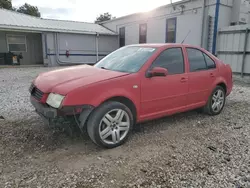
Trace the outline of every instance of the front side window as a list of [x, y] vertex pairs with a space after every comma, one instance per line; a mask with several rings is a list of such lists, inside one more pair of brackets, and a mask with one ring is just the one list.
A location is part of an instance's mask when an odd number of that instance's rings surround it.
[[147, 41], [147, 24], [140, 24], [139, 31], [139, 43], [141, 44], [142, 43], [146, 43]]
[[95, 67], [106, 69], [114, 71], [132, 73], [138, 72], [140, 69], [152, 55], [156, 50], [156, 48], [147, 47], [131, 46], [127, 46], [117, 50], [105, 57], [96, 64]]
[[168, 70], [168, 74], [172, 75], [175, 74], [180, 74], [184, 73], [185, 69], [184, 68], [184, 60], [182, 50], [181, 48], [170, 48], [161, 53], [157, 58], [152, 65], [152, 67], [160, 67], [165, 68]]
[[27, 50], [26, 41], [26, 37], [21, 35], [7, 35], [7, 41], [8, 47], [8, 51], [13, 52], [26, 52]]
[[190, 72], [194, 72], [198, 71], [205, 70], [207, 69], [207, 65], [206, 64], [205, 59], [202, 52], [200, 50], [192, 48], [187, 48], [188, 57], [189, 61], [190, 68]]

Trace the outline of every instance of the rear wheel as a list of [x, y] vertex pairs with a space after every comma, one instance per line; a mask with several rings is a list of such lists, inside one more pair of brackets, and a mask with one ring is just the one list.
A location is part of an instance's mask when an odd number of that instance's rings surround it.
[[225, 104], [226, 98], [225, 90], [220, 86], [216, 86], [216, 87], [209, 98], [209, 99], [205, 107], [204, 106], [204, 111], [210, 115], [216, 115], [220, 114], [223, 109]]
[[90, 137], [93, 142], [100, 146], [108, 148], [113, 148], [119, 146], [124, 143], [127, 139], [132, 128], [133, 124], [133, 116], [131, 111], [128, 107], [121, 103], [113, 101], [110, 101], [103, 104], [99, 107], [91, 114], [87, 124], [87, 130]]

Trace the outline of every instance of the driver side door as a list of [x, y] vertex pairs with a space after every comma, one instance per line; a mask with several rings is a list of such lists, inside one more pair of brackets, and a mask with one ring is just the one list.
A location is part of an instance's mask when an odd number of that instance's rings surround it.
[[154, 67], [160, 67], [164, 68], [168, 70], [168, 74], [165, 76], [156, 76], [149, 78], [144, 77], [141, 81], [141, 112], [140, 119], [146, 120], [155, 118], [175, 113], [179, 111], [184, 110], [187, 104], [188, 86], [188, 76], [185, 72], [185, 62], [183, 54], [183, 49], [180, 47], [176, 47], [172, 48], [169, 48], [163, 51], [156, 59], [152, 64], [149, 69], [150, 70]]

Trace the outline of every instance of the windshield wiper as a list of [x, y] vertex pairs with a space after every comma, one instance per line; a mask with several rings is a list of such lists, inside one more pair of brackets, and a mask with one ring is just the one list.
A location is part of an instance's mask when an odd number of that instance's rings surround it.
[[110, 70], [106, 68], [102, 66], [102, 67], [99, 68], [107, 70]]

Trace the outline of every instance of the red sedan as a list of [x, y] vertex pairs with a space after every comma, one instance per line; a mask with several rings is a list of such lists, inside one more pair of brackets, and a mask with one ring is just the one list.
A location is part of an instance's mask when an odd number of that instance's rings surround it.
[[133, 126], [137, 123], [194, 109], [201, 109], [209, 115], [218, 115], [223, 109], [226, 98], [230, 93], [232, 89], [232, 72], [230, 66], [225, 64], [212, 54], [201, 48], [182, 44], [147, 44], [143, 45], [136, 45], [126, 46], [115, 51], [98, 62], [95, 66], [81, 65], [40, 74], [33, 82], [30, 88], [31, 97], [31, 101], [39, 114], [47, 119], [51, 122], [55, 122], [60, 119], [69, 119], [73, 118], [82, 130], [85, 126], [89, 135], [93, 142], [100, 146], [108, 148], [116, 147], [122, 144], [126, 141]]

